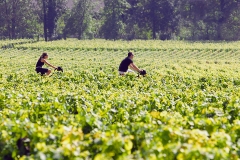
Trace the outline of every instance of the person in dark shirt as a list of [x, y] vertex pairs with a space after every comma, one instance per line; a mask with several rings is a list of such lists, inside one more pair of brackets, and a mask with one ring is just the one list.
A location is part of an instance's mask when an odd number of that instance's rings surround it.
[[47, 53], [43, 53], [38, 60], [36, 64], [36, 71], [37, 73], [41, 73], [41, 75], [49, 75], [51, 72], [51, 70], [46, 68], [42, 68], [43, 65], [46, 64], [51, 67], [55, 69], [58, 68], [54, 66], [47, 62], [48, 56], [48, 54]]
[[135, 64], [134, 66], [133, 60], [134, 54], [131, 52], [129, 52], [128, 55], [128, 57], [127, 57], [123, 60], [122, 61], [120, 64], [119, 69], [119, 73], [120, 75], [124, 75], [128, 72], [132, 72], [133, 71], [127, 68], [129, 67], [135, 71], [139, 72], [141, 71]]

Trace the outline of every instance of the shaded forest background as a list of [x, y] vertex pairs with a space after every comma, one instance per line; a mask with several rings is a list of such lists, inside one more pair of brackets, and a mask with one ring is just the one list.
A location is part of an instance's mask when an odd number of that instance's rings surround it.
[[114, 40], [121, 39], [129, 40], [136, 39], [156, 39], [167, 40], [171, 39], [184, 40], [240, 40], [240, 0], [0, 0], [0, 39], [36, 38], [44, 37], [46, 41], [72, 37], [80, 39], [86, 39], [101, 38]]

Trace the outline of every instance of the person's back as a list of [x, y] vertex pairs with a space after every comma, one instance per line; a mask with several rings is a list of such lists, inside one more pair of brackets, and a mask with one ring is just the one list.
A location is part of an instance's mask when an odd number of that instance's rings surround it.
[[41, 62], [41, 59], [43, 58], [40, 57], [36, 64], [36, 68], [42, 68], [42, 67], [44, 64], [44, 62]]
[[132, 63], [134, 62], [128, 57], [127, 57], [123, 60], [122, 61], [119, 66], [119, 71], [123, 72], [127, 72], [128, 68], [128, 66]]

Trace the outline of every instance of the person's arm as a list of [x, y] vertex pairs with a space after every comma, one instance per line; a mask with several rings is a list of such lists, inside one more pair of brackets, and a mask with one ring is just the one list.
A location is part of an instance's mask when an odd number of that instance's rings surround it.
[[139, 68], [132, 63], [130, 64], [130, 68], [131, 68], [136, 71], [139, 72], [141, 71]]
[[44, 59], [42, 59], [42, 61], [51, 67], [55, 69], [58, 68], [54, 66], [49, 63]]

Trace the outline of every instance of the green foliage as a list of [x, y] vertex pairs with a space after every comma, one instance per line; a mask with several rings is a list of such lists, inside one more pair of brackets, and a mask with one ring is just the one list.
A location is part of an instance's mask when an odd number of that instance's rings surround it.
[[44, 19], [43, 21], [44, 25], [44, 29], [45, 41], [48, 39], [52, 39], [53, 37], [57, 35], [56, 30], [57, 26], [57, 22], [58, 20], [66, 10], [66, 0], [46, 0], [48, 1], [43, 0], [42, 3], [43, 9], [42, 7]]
[[138, 8], [136, 9], [137, 15], [137, 21], [140, 28], [144, 28], [151, 32], [152, 34], [152, 39], [161, 39], [165, 40], [167, 39], [171, 39], [171, 35], [175, 30], [175, 29], [178, 24], [173, 22], [176, 17], [174, 13], [174, 7], [172, 3], [168, 0], [152, 0], [148, 1], [142, 0], [137, 4]]
[[[66, 36], [69, 35], [75, 35], [80, 39], [92, 38], [94, 36], [88, 34], [92, 34], [92, 32], [88, 30], [91, 25], [93, 12], [92, 2], [89, 0], [78, 0], [75, 4], [75, 5], [72, 9], [69, 17], [67, 21], [66, 25], [64, 29], [64, 33]], [[86, 35], [90, 35], [88, 36], [90, 37], [86, 36]]]
[[1, 19], [0, 27], [0, 39], [4, 39], [29, 38], [33, 38], [34, 34], [35, 34], [39, 33], [40, 29], [37, 27], [41, 26], [38, 23], [38, 18], [33, 9], [35, 7], [34, 3], [30, 0], [20, 0], [22, 1], [14, 0], [4, 0], [0, 1], [0, 21]]
[[239, 39], [238, 32], [239, 27], [235, 28], [238, 24], [237, 20], [239, 16], [238, 1], [236, 0], [232, 0], [226, 1], [222, 0], [208, 1], [204, 0], [200, 1], [192, 1], [184, 0], [179, 4], [180, 10], [180, 14], [184, 19], [181, 24], [180, 28], [181, 32], [180, 31], [180, 36], [185, 39], [194, 40], [235, 40]]
[[102, 27], [100, 32], [102, 33], [104, 38], [107, 39], [115, 40], [117, 39], [121, 39], [121, 36], [124, 35], [124, 30], [125, 26], [124, 22], [124, 18], [126, 10], [130, 7], [127, 1], [125, 0], [104, 0], [104, 5], [105, 3], [104, 10], [104, 23]]
[[126, 40], [141, 39], [149, 39], [174, 40], [178, 39], [183, 40], [228, 40], [226, 41], [239, 40], [240, 35], [239, 22], [240, 14], [238, 0], [213, 0], [211, 1], [203, 0], [116, 0], [35, 0], [0, 0], [0, 39], [12, 39], [23, 38], [44, 37], [46, 41], [64, 39], [72, 37], [80, 39], [88, 39], [101, 38], [115, 40], [122, 39]]
[[[30, 44], [22, 44], [10, 49], [1, 50], [0, 93], [0, 157], [12, 157], [16, 159], [132, 159], [212, 159], [216, 160], [229, 159], [235, 160], [239, 159], [240, 141], [239, 99], [240, 95], [239, 74], [239, 61], [238, 42], [228, 43], [224, 42], [218, 43], [194, 43], [170, 41], [133, 41], [129, 43], [124, 41], [107, 41], [103, 40], [79, 41], [73, 39], [65, 41], [56, 41], [51, 43], [41, 42]], [[135, 53], [134, 63], [138, 66], [147, 70], [148, 76], [139, 78], [134, 73], [119, 77], [117, 70], [119, 64], [131, 47]], [[36, 61], [43, 51], [48, 52], [50, 64], [61, 65], [64, 69], [64, 73], [56, 72], [50, 77], [41, 77], [34, 72]], [[23, 139], [24, 146], [31, 148], [28, 156], [18, 149], [16, 144], [19, 139]]]

